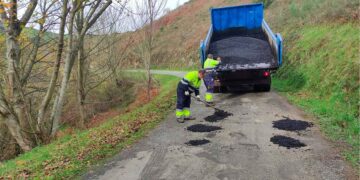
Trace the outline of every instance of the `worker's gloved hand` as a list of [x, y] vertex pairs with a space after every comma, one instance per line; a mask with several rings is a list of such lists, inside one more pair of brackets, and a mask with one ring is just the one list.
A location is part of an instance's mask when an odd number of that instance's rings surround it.
[[201, 100], [200, 95], [197, 95], [196, 98], [196, 100], [200, 101]]
[[190, 95], [189, 91], [185, 91], [184, 95], [185, 93], [185, 96], [189, 96]]

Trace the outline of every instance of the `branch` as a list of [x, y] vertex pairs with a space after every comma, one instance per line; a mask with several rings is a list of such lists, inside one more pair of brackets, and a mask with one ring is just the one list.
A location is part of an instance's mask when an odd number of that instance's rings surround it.
[[92, 17], [96, 11], [96, 10], [99, 6], [101, 2], [101, 0], [97, 0], [96, 4], [92, 6], [86, 18], [86, 22], [89, 22]]
[[110, 5], [111, 5], [112, 1], [113, 0], [107, 0], [107, 1], [102, 7], [92, 18], [85, 22], [87, 24], [84, 26], [84, 30], [82, 34], [85, 34], [90, 27], [93, 26], [93, 25], [97, 20]]
[[30, 19], [33, 14], [34, 11], [38, 3], [38, 0], [31, 0], [28, 5], [26, 10], [20, 21], [21, 25], [26, 25]]
[[33, 51], [29, 58], [30, 60], [30, 62], [26, 68], [22, 77], [21, 78], [21, 86], [23, 86], [27, 83], [28, 79], [29, 78], [32, 71], [33, 67], [36, 63], [36, 58], [37, 58], [40, 41], [40, 35], [42, 31], [43, 27], [44, 26], [40, 25], [41, 27], [39, 32], [35, 40], [34, 47], [34, 53]]

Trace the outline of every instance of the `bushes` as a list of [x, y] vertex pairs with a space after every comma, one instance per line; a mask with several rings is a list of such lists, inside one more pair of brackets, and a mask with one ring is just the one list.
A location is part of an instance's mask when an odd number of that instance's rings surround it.
[[[123, 108], [130, 104], [134, 100], [137, 86], [140, 84], [143, 84], [143, 80], [139, 78], [135, 77], [131, 77], [120, 75], [119, 80], [115, 80], [110, 78], [89, 92], [86, 99], [85, 105], [86, 111], [85, 110], [87, 116], [90, 117], [94, 116], [97, 113], [106, 111], [112, 108]], [[78, 120], [80, 116], [78, 111], [78, 107], [75, 92], [74, 94], [75, 89], [70, 89], [69, 95], [69, 99], [67, 103], [64, 108], [64, 112], [63, 114], [62, 121], [68, 125], [76, 126]]]

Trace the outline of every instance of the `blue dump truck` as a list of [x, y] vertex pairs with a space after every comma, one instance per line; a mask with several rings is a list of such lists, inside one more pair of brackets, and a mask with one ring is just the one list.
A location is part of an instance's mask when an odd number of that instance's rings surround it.
[[214, 58], [221, 57], [222, 61], [215, 70], [215, 92], [219, 93], [229, 90], [238, 90], [246, 86], [251, 86], [256, 91], [269, 91], [271, 87], [271, 74], [275, 72], [282, 64], [282, 38], [280, 34], [274, 34], [266, 22], [263, 17], [263, 4], [250, 4], [230, 7], [214, 8], [211, 9], [211, 24], [206, 39], [201, 42], [200, 51], [201, 62], [203, 66], [208, 54], [212, 54]]

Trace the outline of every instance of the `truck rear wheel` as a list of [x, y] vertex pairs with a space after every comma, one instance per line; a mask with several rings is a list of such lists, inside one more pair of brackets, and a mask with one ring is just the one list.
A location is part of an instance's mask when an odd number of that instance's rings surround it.
[[254, 90], [257, 92], [269, 92], [271, 88], [271, 84], [264, 84], [260, 85], [256, 85], [254, 86]]
[[268, 77], [267, 78], [267, 82], [263, 84], [258, 84], [254, 85], [254, 90], [258, 92], [269, 92], [271, 89], [271, 76], [270, 76]]

